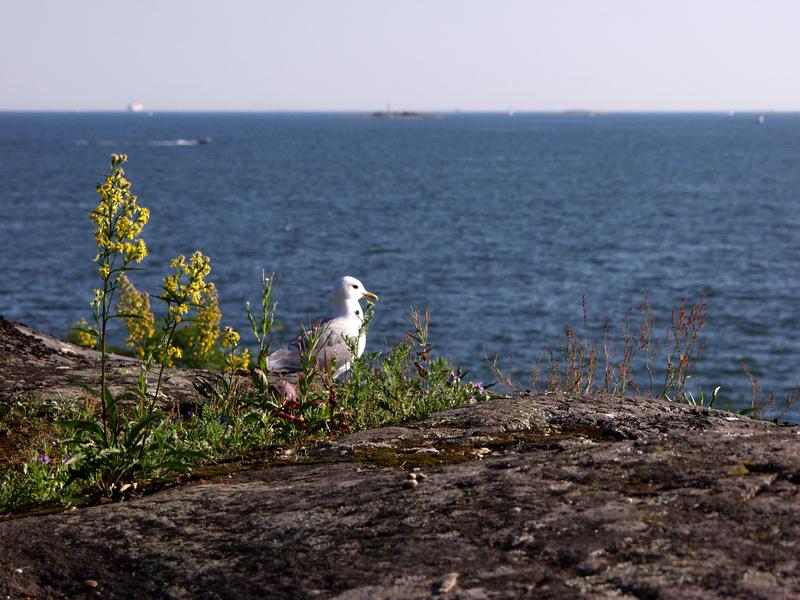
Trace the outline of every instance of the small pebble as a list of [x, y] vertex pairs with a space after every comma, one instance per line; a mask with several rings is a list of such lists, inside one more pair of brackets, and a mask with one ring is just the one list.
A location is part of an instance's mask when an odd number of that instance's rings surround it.
[[434, 456], [437, 456], [441, 454], [441, 453], [438, 449], [430, 447], [423, 447], [425, 448], [420, 448], [415, 451], [416, 454], [426, 454]]
[[452, 572], [445, 575], [440, 579], [436, 588], [436, 592], [442, 594], [446, 594], [452, 591], [458, 584], [459, 572]]
[[415, 479], [410, 479], [405, 482], [405, 486], [411, 489], [412, 489], [416, 488], [419, 484], [419, 482]]
[[96, 580], [90, 579], [88, 579], [84, 581], [85, 585], [86, 585], [91, 588], [97, 588], [99, 584]]

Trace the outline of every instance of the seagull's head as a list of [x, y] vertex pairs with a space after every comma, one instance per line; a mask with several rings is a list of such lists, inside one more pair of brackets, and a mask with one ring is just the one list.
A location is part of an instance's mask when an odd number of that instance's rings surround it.
[[334, 287], [333, 293], [334, 301], [337, 306], [341, 306], [349, 301], [357, 301], [364, 297], [377, 301], [379, 297], [375, 294], [368, 291], [359, 279], [349, 276], [345, 276], [338, 280]]

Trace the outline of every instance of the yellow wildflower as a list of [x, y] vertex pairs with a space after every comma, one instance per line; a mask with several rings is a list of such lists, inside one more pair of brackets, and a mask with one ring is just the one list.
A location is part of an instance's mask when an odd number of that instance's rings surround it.
[[132, 253], [132, 260], [137, 262], [141, 262], [147, 255], [148, 251], [145, 242], [140, 238], [136, 240], [136, 245]]
[[245, 349], [238, 355], [233, 353], [226, 355], [223, 367], [224, 371], [234, 371], [249, 368], [250, 360], [249, 350]]
[[163, 289], [167, 294], [169, 302], [178, 304], [187, 302], [193, 304], [200, 304], [200, 294], [205, 291], [208, 285], [203, 279], [211, 272], [210, 259], [197, 250], [187, 263], [185, 256], [180, 256], [172, 260], [169, 264], [177, 271], [164, 279]]
[[184, 303], [180, 304], [170, 306], [169, 311], [174, 315], [182, 315], [187, 313], [189, 309], [188, 305]]
[[161, 363], [168, 367], [174, 366], [174, 359], [178, 359], [183, 356], [183, 352], [181, 348], [175, 345], [170, 344], [168, 347], [161, 346], [156, 355]]
[[123, 272], [119, 277], [120, 293], [116, 308], [118, 314], [122, 315], [123, 321], [128, 331], [128, 337], [125, 343], [135, 349], [138, 356], [143, 357], [146, 353], [146, 348], [153, 337], [155, 332], [155, 319], [153, 314], [150, 310], [150, 301], [148, 292], [139, 292]]
[[94, 236], [101, 251], [97, 259], [101, 264], [110, 262], [110, 256], [115, 253], [123, 254], [124, 262], [139, 262], [148, 254], [143, 240], [137, 238], [149, 218], [149, 211], [136, 204], [137, 197], [130, 194], [131, 182], [124, 177], [124, 170], [118, 165], [127, 161], [127, 156], [113, 154], [111, 162], [111, 174], [105, 177], [104, 184], [95, 187], [101, 200], [95, 210], [90, 213], [90, 219], [96, 226]]
[[192, 324], [188, 329], [187, 346], [192, 349], [192, 354], [201, 362], [206, 360], [213, 350], [220, 331], [221, 312], [216, 287], [211, 282], [201, 294]]
[[237, 347], [240, 339], [240, 335], [231, 327], [227, 326], [223, 332], [220, 337], [220, 343], [223, 348], [228, 348], [233, 349]]
[[82, 319], [73, 326], [75, 341], [78, 345], [89, 348], [93, 348], [96, 346], [98, 339], [98, 334], [96, 328], [89, 325], [85, 319]]
[[170, 275], [164, 278], [163, 289], [168, 295], [172, 295], [177, 294], [178, 290], [178, 275]]

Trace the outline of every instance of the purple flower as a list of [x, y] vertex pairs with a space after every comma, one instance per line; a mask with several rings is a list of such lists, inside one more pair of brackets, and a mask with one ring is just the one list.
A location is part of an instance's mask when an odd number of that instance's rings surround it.
[[450, 384], [455, 384], [459, 383], [460, 379], [460, 375], [454, 372], [451, 372], [449, 379]]
[[484, 392], [485, 390], [483, 385], [482, 382], [478, 381], [479, 382], [473, 382], [473, 386], [475, 390], [476, 391], [480, 393]]
[[65, 464], [71, 460], [71, 455], [67, 454], [65, 454], [62, 459]]
[[50, 462], [50, 460], [51, 460], [49, 456], [45, 454], [41, 454], [39, 457], [39, 459], [41, 462], [46, 464]]
[[224, 415], [223, 415], [219, 417], [219, 423], [221, 424], [225, 424], [228, 422], [228, 418]]
[[187, 418], [191, 418], [195, 416], [195, 414], [192, 410], [188, 410], [186, 414]]

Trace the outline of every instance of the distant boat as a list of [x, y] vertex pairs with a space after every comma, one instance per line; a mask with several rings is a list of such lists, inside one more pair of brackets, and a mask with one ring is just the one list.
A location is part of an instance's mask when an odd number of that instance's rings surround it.
[[144, 110], [144, 105], [138, 102], [134, 102], [128, 105], [128, 112], [136, 113], [143, 112]]
[[144, 142], [148, 145], [157, 146], [187, 146], [206, 145], [211, 143], [212, 139], [209, 137], [202, 137], [198, 138], [187, 139], [181, 138], [173, 140], [159, 140]]
[[759, 115], [756, 119], [756, 123], [760, 125], [765, 123], [765, 119], [764, 115]]

